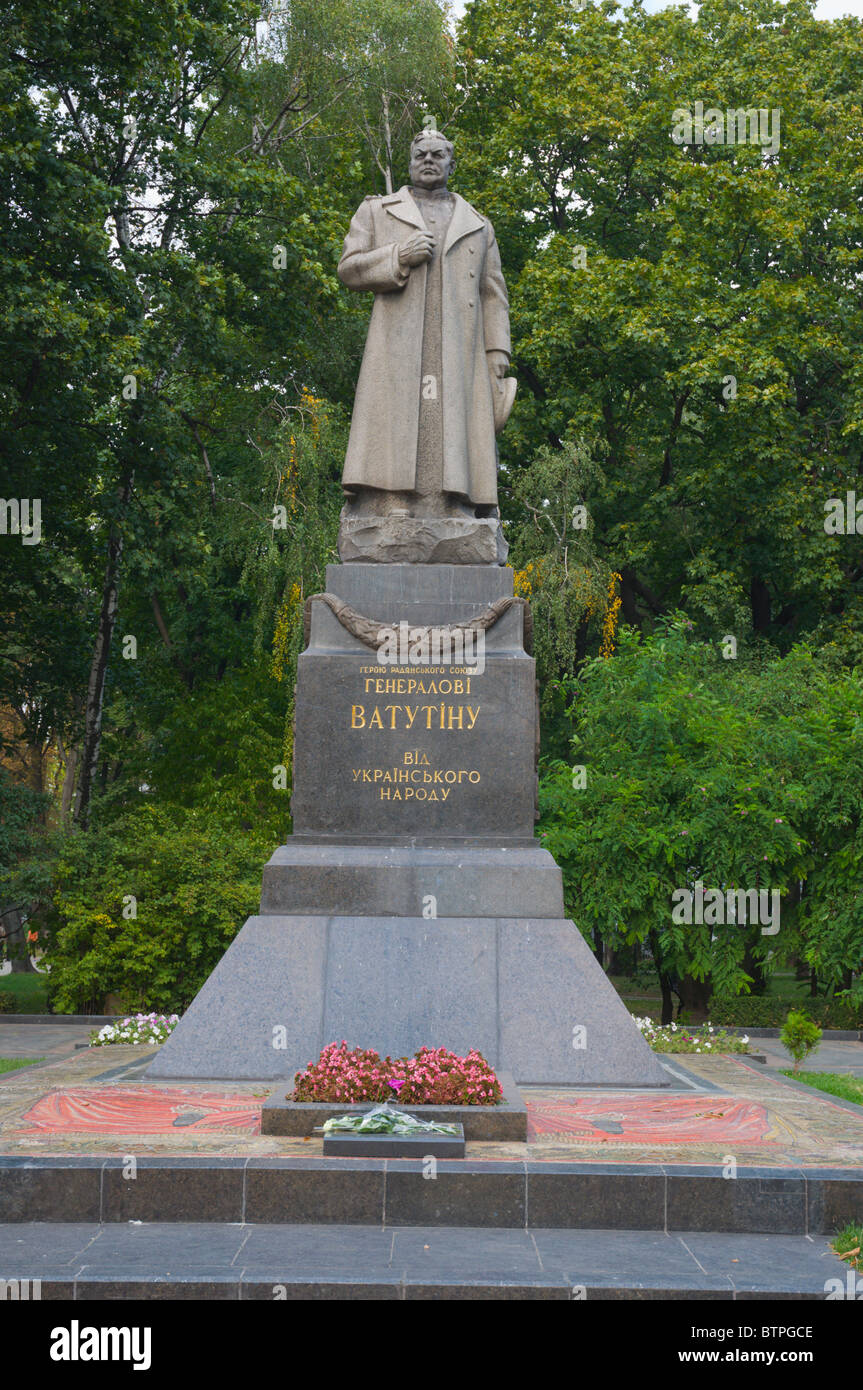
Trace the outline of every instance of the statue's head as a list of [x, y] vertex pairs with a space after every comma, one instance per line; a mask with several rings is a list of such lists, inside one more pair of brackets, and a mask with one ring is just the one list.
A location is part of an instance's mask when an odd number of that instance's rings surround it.
[[446, 186], [447, 181], [455, 166], [453, 144], [437, 131], [425, 130], [414, 137], [410, 149], [410, 177], [412, 185], [426, 189], [433, 189]]

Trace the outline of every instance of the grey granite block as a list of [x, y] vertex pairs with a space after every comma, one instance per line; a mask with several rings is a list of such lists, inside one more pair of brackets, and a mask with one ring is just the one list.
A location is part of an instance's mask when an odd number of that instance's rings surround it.
[[392, 1266], [393, 1233], [383, 1229], [381, 1225], [354, 1225], [350, 1224], [314, 1225], [304, 1223], [275, 1225], [261, 1224], [244, 1227], [247, 1235], [237, 1264], [243, 1268], [244, 1278], [278, 1283], [295, 1278], [300, 1270], [307, 1277], [335, 1280], [373, 1278], [387, 1282], [397, 1273]]
[[328, 931], [327, 919], [299, 917], [253, 917], [248, 920], [165, 1044], [159, 1050], [147, 1071], [148, 1078], [292, 1079], [296, 1071], [318, 1056], [324, 1043], [322, 1028]]
[[75, 1278], [67, 1272], [53, 1274], [49, 1272], [41, 1279], [37, 1298], [31, 1284], [31, 1293], [28, 1301], [35, 1302], [70, 1302], [75, 1300], [76, 1283]]
[[383, 567], [353, 563], [349, 566], [327, 565], [326, 588], [361, 612], [363, 604], [373, 599], [379, 604], [375, 614], [389, 621], [397, 620], [404, 607], [421, 603], [433, 603], [439, 608], [463, 605], [479, 611], [499, 598], [513, 595], [513, 570], [509, 567], [454, 565], [419, 566], [411, 564], [393, 564]]
[[663, 1286], [658, 1285], [617, 1287], [610, 1285], [587, 1286], [585, 1293], [585, 1300], [588, 1305], [600, 1301], [615, 1302], [619, 1301], [651, 1303], [655, 1302], [702, 1301], [732, 1301], [735, 1296], [733, 1287], [729, 1284], [711, 1289], [697, 1286], [683, 1287], [679, 1285]]
[[413, 1054], [420, 1046], [442, 1046], [461, 1054], [476, 1047], [494, 1067], [511, 1071], [518, 1083], [668, 1086], [668, 1078], [573, 923], [546, 920], [267, 916], [250, 918], [149, 1068], [148, 1078], [290, 1079], [318, 1055], [325, 1044], [341, 1040], [394, 1057]]
[[244, 1174], [243, 1161], [231, 1163], [209, 1160], [184, 1160], [173, 1158], [169, 1160], [138, 1160], [135, 1178], [123, 1178], [123, 1167], [106, 1164], [103, 1176], [102, 1220], [109, 1223], [130, 1221], [157, 1222], [200, 1221], [204, 1215], [208, 1221], [237, 1222], [242, 1219]]
[[[264, 874], [261, 915], [249, 919], [147, 1071], [152, 1079], [290, 1080], [329, 1043], [340, 1039], [393, 1056], [410, 1055], [422, 1045], [481, 1051], [495, 1068], [512, 1070], [517, 1081], [557, 1085], [668, 1086], [669, 1081], [574, 924], [563, 920], [562, 877], [552, 858], [533, 839], [537, 729], [534, 664], [524, 648], [525, 607], [513, 603], [487, 631], [483, 663], [389, 666], [319, 599], [312, 604], [310, 642], [298, 665], [292, 841], [274, 855]], [[512, 594], [513, 572], [496, 565], [356, 564], [328, 567], [327, 591], [367, 618], [389, 624], [446, 626], [468, 620]]]
[[465, 519], [396, 517], [391, 516], [350, 517], [342, 513], [338, 541], [339, 555], [344, 562], [392, 564], [402, 561], [418, 564], [442, 564], [463, 562], [473, 565], [503, 565], [509, 552], [498, 518]]
[[392, 1267], [413, 1282], [449, 1280], [461, 1281], [498, 1279], [516, 1281], [541, 1276], [545, 1267], [532, 1236], [522, 1228], [500, 1229], [475, 1228], [425, 1227], [397, 1228], [392, 1231]]
[[236, 1222], [220, 1222], [216, 1211], [207, 1211], [207, 1220], [118, 1221], [104, 1224], [79, 1260], [82, 1278], [109, 1276], [121, 1269], [124, 1277], [193, 1277], [205, 1270], [223, 1274], [231, 1273], [235, 1263], [242, 1262], [242, 1253], [251, 1229]]
[[577, 927], [569, 921], [503, 919], [499, 924], [499, 995], [500, 1053], [520, 1084], [594, 1084], [632, 1086], [668, 1086], [669, 1079]]
[[53, 1273], [66, 1277], [83, 1262], [87, 1250], [100, 1235], [102, 1227], [97, 1223], [35, 1221], [0, 1224], [0, 1276], [8, 1279], [17, 1277], [48, 1278]]
[[311, 1160], [289, 1166], [278, 1160], [254, 1159], [249, 1161], [246, 1171], [245, 1221], [253, 1223], [278, 1223], [372, 1225], [382, 1225], [384, 1212], [385, 1161], [346, 1159], [337, 1164], [333, 1161]]
[[755, 1233], [806, 1233], [805, 1183], [802, 1177], [748, 1176], [739, 1171], [736, 1178], [724, 1178], [714, 1170], [701, 1173], [675, 1173], [668, 1181], [666, 1217], [668, 1231], [704, 1231]]
[[514, 848], [495, 845], [453, 847], [318, 843], [296, 835], [275, 852], [263, 871], [261, 915], [418, 916], [428, 909], [437, 918], [518, 916], [563, 918], [564, 910], [561, 872], [550, 854], [533, 840]]
[[496, 941], [495, 924], [491, 918], [466, 922], [450, 919], [426, 920], [419, 918], [340, 918], [331, 920], [324, 1015], [324, 1037], [375, 1048], [383, 1056], [410, 1056], [421, 1046], [445, 1046], [462, 1056], [474, 1046], [491, 1061], [490, 1053], [497, 1055]]
[[826, 1238], [813, 1240], [804, 1236], [746, 1233], [737, 1236], [697, 1231], [679, 1237], [707, 1274], [726, 1276], [738, 1291], [780, 1291], [786, 1296], [797, 1294], [825, 1297], [825, 1281], [835, 1277], [845, 1278], [846, 1267], [833, 1252]]
[[863, 1217], [863, 1171], [856, 1171], [806, 1169], [801, 1172], [806, 1185], [806, 1229], [808, 1234], [832, 1234], [853, 1222], [860, 1222]]
[[348, 1132], [325, 1134], [323, 1140], [323, 1153], [325, 1157], [339, 1158], [354, 1157], [408, 1159], [460, 1159], [465, 1157], [465, 1142], [463, 1130], [459, 1124], [456, 1135], [428, 1133], [420, 1135], [370, 1134], [352, 1134]]
[[404, 1285], [404, 1298], [408, 1301], [562, 1301], [570, 1299], [570, 1290], [550, 1276], [539, 1275], [529, 1283], [502, 1279], [497, 1282], [485, 1280], [481, 1283], [470, 1281], [413, 1282], [407, 1279]]
[[525, 1227], [525, 1177], [522, 1169], [488, 1162], [481, 1166], [455, 1162], [437, 1168], [436, 1176], [431, 1176], [422, 1163], [389, 1162], [386, 1175], [386, 1225], [391, 1226], [456, 1226]]
[[532, 1229], [549, 1228], [575, 1228], [615, 1230], [664, 1231], [665, 1225], [665, 1199], [666, 1179], [662, 1169], [646, 1167], [637, 1172], [622, 1173], [611, 1167], [597, 1167], [595, 1171], [584, 1168], [574, 1172], [563, 1165], [546, 1163], [527, 1165], [527, 1222]]
[[48, 1161], [24, 1161], [5, 1158], [0, 1159], [0, 1222], [64, 1221], [81, 1222], [100, 1221], [102, 1159], [79, 1159], [59, 1157]]
[[680, 1288], [696, 1289], [708, 1287], [724, 1292], [730, 1289], [729, 1281], [721, 1276], [706, 1280], [704, 1271], [679, 1237], [639, 1229], [615, 1230], [589, 1228], [577, 1230], [536, 1230], [534, 1236], [544, 1270], [562, 1275], [570, 1286], [595, 1288], [618, 1285], [632, 1289]]

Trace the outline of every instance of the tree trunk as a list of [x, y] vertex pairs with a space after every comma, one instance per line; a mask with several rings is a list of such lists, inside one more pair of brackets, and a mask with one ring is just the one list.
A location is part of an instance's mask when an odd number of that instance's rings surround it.
[[73, 799], [78, 758], [78, 748], [71, 747], [65, 752], [64, 761], [64, 775], [61, 800], [61, 823], [64, 827], [68, 825]]
[[771, 602], [769, 590], [765, 582], [759, 576], [752, 576], [750, 586], [750, 600], [753, 628], [756, 633], [767, 633], [771, 623]]
[[385, 91], [382, 99], [385, 146], [385, 174], [386, 194], [392, 194], [393, 190], [392, 161], [392, 137], [389, 116], [389, 94]]
[[686, 1011], [691, 1023], [705, 1023], [709, 1017], [709, 1003], [712, 990], [712, 984], [709, 976], [703, 981], [699, 981], [688, 975], [684, 975], [679, 982], [678, 992], [681, 1002], [679, 1013]]
[[26, 933], [26, 921], [22, 918], [22, 909], [13, 907], [0, 912], [0, 943], [5, 948], [4, 954], [11, 964], [11, 974], [36, 973], [30, 961], [29, 944]]
[[661, 1023], [668, 1026], [673, 1020], [673, 1006], [671, 976], [669, 972], [663, 969], [660, 949], [656, 932], [652, 930], [647, 934], [654, 962], [659, 978], [662, 1002], [661, 1007]]
[[632, 972], [632, 950], [630, 946], [617, 947], [619, 948], [608, 947], [606, 954], [606, 969], [608, 974], [620, 976], [629, 976]]
[[120, 507], [119, 516], [111, 525], [101, 605], [88, 685], [84, 735], [74, 817], [76, 824], [85, 830], [89, 822], [90, 801], [98, 764], [102, 730], [105, 683], [118, 606], [120, 565], [123, 547], [121, 525], [131, 497], [134, 473], [130, 469], [121, 485], [119, 496]]

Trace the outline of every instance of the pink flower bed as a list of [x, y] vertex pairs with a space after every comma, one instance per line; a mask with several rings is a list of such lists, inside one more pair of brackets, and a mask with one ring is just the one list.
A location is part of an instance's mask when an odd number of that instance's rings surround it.
[[413, 1058], [382, 1058], [373, 1050], [349, 1049], [346, 1041], [332, 1043], [323, 1049], [320, 1059], [295, 1076], [295, 1088], [289, 1099], [293, 1101], [339, 1103], [397, 1101], [399, 1105], [496, 1105], [502, 1101], [502, 1088], [486, 1059], [474, 1049], [462, 1058], [444, 1048], [420, 1048]]

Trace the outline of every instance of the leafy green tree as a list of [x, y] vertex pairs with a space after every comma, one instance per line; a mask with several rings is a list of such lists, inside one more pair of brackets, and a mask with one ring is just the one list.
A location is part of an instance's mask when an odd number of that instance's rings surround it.
[[[123, 573], [137, 568], [158, 626], [161, 604], [153, 575], [180, 561], [190, 567], [206, 543], [199, 521], [201, 508], [232, 499], [234, 474], [281, 424], [268, 404], [299, 402], [304, 383], [286, 380], [285, 359], [306, 340], [320, 336], [322, 312], [331, 313], [336, 280], [316, 254], [330, 209], [324, 189], [285, 166], [284, 149], [334, 93], [305, 90], [305, 67], [298, 54], [279, 94], [273, 94], [251, 61], [256, 7], [243, 0], [200, 0], [159, 9], [131, 0], [123, 6], [72, 4], [46, 22], [25, 6], [13, 5], [11, 57], [2, 78], [31, 139], [11, 169], [21, 196], [6, 210], [14, 255], [5, 269], [13, 292], [7, 326], [9, 398], [13, 411], [26, 409], [28, 429], [7, 429], [11, 491], [43, 498], [47, 547], [34, 572], [19, 578], [28, 556], [14, 556], [17, 648], [25, 653], [41, 618], [31, 608], [58, 593], [78, 648], [61, 666], [65, 683], [79, 687], [64, 710], [51, 682], [27, 708], [81, 732], [75, 819], [86, 827], [97, 774]], [[36, 682], [50, 664], [44, 636], [34, 644], [45, 659], [17, 661]], [[81, 636], [90, 624], [89, 670], [80, 688]], [[34, 208], [51, 232], [43, 244], [31, 220]], [[160, 526], [170, 544], [154, 544]]]
[[616, 593], [619, 576], [610, 572], [594, 543], [590, 503], [603, 478], [585, 441], [565, 442], [560, 449], [540, 448], [529, 469], [519, 470], [513, 477], [512, 496], [527, 518], [522, 525], [507, 527], [514, 543], [509, 559], [514, 569], [514, 591], [530, 602], [533, 621], [533, 645], [539, 686], [544, 752], [565, 755], [571, 728], [566, 708], [572, 697], [572, 680], [565, 674], [575, 671], [587, 655], [589, 640], [599, 634], [603, 654], [611, 655], [620, 601]]
[[[861, 307], [857, 288], [863, 243], [858, 186], [863, 144], [863, 21], [816, 22], [806, 0], [705, 0], [693, 20], [679, 7], [648, 15], [637, 3], [623, 12], [610, 2], [577, 6], [565, 0], [481, 0], [468, 7], [458, 33], [471, 91], [458, 123], [464, 147], [458, 185], [495, 223], [512, 300], [516, 370], [523, 385], [501, 451], [509, 472], [528, 466], [540, 446], [579, 436], [590, 438], [606, 484], [592, 502], [593, 543], [610, 570], [621, 574], [622, 618], [637, 626], [682, 607], [706, 635], [759, 633], [785, 651], [805, 634], [839, 643], [849, 664], [861, 657], [861, 537], [825, 535], [825, 502], [853, 487], [861, 472]], [[694, 112], [696, 100], [723, 111], [754, 107], [781, 112], [778, 148], [747, 143], [679, 144], [672, 138], [680, 108]], [[507, 513], [515, 526], [528, 521], [516, 494]]]
[[[611, 944], [648, 942], [665, 984], [664, 1013], [670, 1021], [670, 982], [676, 981], [686, 1009], [704, 1016], [711, 995], [731, 996], [752, 986], [755, 974], [799, 954], [816, 966], [824, 983], [859, 998], [863, 989], [863, 894], [860, 889], [863, 811], [859, 737], [860, 685], [857, 675], [828, 669], [803, 648], [782, 659], [755, 650], [727, 660], [722, 647], [695, 639], [690, 619], [675, 617], [648, 638], [623, 627], [615, 657], [588, 661], [579, 680], [572, 767], [559, 761], [548, 766], [541, 787], [543, 842], [561, 863], [568, 903], [582, 929]], [[730, 920], [716, 924], [673, 920], [674, 895], [700, 884], [709, 890], [778, 890], [783, 896], [778, 934]], [[801, 881], [805, 907], [790, 911]]]

